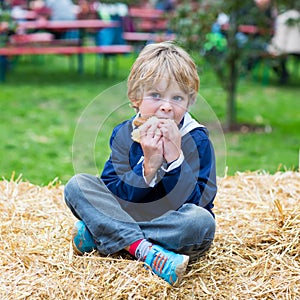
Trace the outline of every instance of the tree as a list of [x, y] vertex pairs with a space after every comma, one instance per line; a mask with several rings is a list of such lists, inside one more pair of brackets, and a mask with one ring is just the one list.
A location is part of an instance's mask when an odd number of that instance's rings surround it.
[[[266, 14], [255, 5], [253, 0], [247, 0], [225, 1], [221, 0], [207, 1], [184, 1], [177, 7], [171, 20], [172, 27], [177, 36], [178, 41], [183, 45], [189, 49], [194, 50], [204, 57], [212, 67], [227, 94], [226, 107], [226, 118], [225, 127], [228, 131], [236, 128], [237, 124], [236, 96], [239, 76], [241, 72], [246, 70], [248, 63], [262, 51], [261, 46], [265, 44], [270, 38], [270, 32], [267, 28], [271, 28], [270, 18], [266, 17]], [[246, 34], [241, 31], [243, 24], [254, 24], [263, 29], [257, 34]], [[224, 18], [228, 17], [228, 21], [225, 25], [216, 23], [218, 17], [221, 12]]]

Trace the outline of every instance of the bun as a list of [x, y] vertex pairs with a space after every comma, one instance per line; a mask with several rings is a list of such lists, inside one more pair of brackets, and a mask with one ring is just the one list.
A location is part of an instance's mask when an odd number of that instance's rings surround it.
[[140, 131], [139, 127], [146, 123], [149, 124], [154, 124], [158, 122], [158, 118], [154, 116], [149, 117], [151, 118], [146, 118], [140, 117], [136, 118], [133, 122], [134, 125], [138, 127], [139, 128], [134, 129], [131, 134], [132, 140], [136, 142], [140, 143]]
[[137, 117], [139, 118], [134, 119], [133, 124], [137, 127], [138, 127], [144, 124], [148, 119], [149, 118]]

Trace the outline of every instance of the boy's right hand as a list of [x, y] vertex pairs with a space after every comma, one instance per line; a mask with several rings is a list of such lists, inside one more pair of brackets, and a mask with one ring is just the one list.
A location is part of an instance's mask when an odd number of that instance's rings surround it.
[[140, 143], [143, 150], [144, 156], [144, 174], [146, 178], [148, 183], [151, 182], [157, 171], [161, 166], [163, 162], [163, 148], [162, 133], [158, 127], [159, 121], [156, 122], [146, 123], [140, 127]]

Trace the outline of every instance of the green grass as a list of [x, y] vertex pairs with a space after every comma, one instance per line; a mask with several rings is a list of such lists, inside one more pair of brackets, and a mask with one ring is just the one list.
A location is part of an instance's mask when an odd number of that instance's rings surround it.
[[[1, 159], [0, 176], [10, 178], [13, 171], [18, 175], [23, 173], [23, 179], [43, 186], [57, 177], [64, 183], [74, 174], [74, 165], [77, 172], [85, 169], [100, 172], [103, 165], [109, 154], [108, 141], [113, 126], [134, 113], [123, 96], [127, 94], [125, 86], [116, 87], [98, 97], [104, 91], [125, 80], [135, 57], [125, 56], [118, 60], [118, 64], [111, 64], [108, 75], [104, 75], [102, 70], [95, 73], [95, 56], [86, 56], [85, 74], [80, 75], [69, 64], [68, 58], [61, 56], [51, 56], [47, 57], [27, 57], [19, 58], [8, 75], [5, 83], [0, 83], [0, 109], [1, 113], [0, 134], [0, 153]], [[224, 174], [225, 165], [228, 166], [228, 173], [233, 174], [237, 171], [241, 171], [262, 169], [272, 173], [279, 169], [297, 169], [300, 140], [299, 132], [300, 126], [300, 104], [299, 100], [300, 78], [294, 78], [288, 86], [283, 87], [276, 84], [275, 79], [271, 77], [268, 85], [262, 84], [261, 80], [244, 79], [240, 81], [238, 97], [238, 120], [242, 123], [250, 123], [266, 126], [267, 130], [256, 133], [227, 133], [223, 141], [220, 130], [217, 137], [211, 132], [217, 147], [219, 176]], [[225, 100], [226, 96], [213, 75], [207, 67], [203, 67], [201, 73], [201, 94], [209, 104], [219, 120], [223, 123], [225, 116]], [[93, 100], [90, 122], [92, 127], [99, 126], [99, 134], [93, 138], [96, 145], [88, 146], [88, 139], [77, 140], [76, 154], [82, 154], [82, 159], [72, 159], [72, 147], [74, 134], [79, 118]], [[191, 111], [201, 121], [205, 110], [200, 100]]]

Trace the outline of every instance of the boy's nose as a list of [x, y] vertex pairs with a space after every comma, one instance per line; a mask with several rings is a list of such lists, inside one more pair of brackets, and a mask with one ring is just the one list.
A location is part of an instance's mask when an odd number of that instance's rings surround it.
[[161, 110], [165, 112], [171, 111], [172, 110], [172, 106], [169, 100], [165, 99], [164, 100], [161, 105]]

